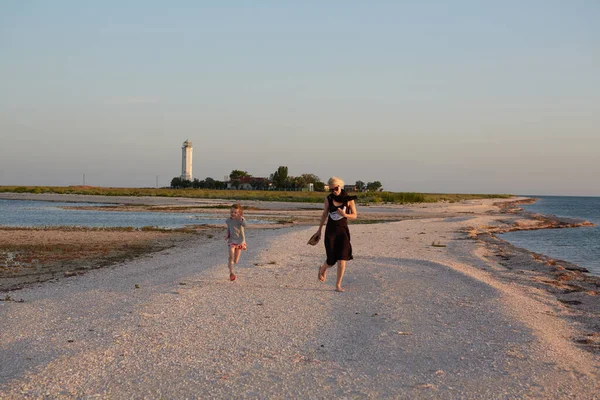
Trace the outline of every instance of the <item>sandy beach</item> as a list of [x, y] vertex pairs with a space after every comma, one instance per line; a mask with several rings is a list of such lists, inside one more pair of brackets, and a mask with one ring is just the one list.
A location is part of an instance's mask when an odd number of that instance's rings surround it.
[[[511, 199], [358, 208], [359, 219], [375, 223], [350, 225], [355, 259], [347, 265], [343, 294], [334, 291], [334, 270], [330, 270], [326, 284], [317, 281], [318, 265], [324, 260], [324, 248], [306, 245], [319, 214], [318, 206], [285, 204], [245, 204], [293, 219], [293, 222], [247, 229], [249, 250], [241, 255], [237, 281], [229, 283], [225, 245], [217, 226], [214, 234], [192, 234], [161, 249], [72, 276], [59, 275], [45, 282], [24, 285], [22, 289], [0, 293], [0, 323], [0, 398], [373, 398], [458, 398], [481, 399], [520, 398], [600, 398], [600, 278], [583, 273], [577, 266], [510, 246], [493, 235], [515, 229], [582, 226], [581, 221], [564, 221], [523, 213]], [[144, 204], [149, 206], [198, 205], [182, 200]]]

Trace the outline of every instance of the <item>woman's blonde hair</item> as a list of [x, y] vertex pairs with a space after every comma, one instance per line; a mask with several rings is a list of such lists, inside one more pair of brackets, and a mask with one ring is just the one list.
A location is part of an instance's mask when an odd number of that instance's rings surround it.
[[341, 178], [333, 176], [334, 177], [329, 178], [328, 183], [329, 187], [331, 188], [337, 186], [338, 186], [343, 189], [344, 187], [344, 182]]

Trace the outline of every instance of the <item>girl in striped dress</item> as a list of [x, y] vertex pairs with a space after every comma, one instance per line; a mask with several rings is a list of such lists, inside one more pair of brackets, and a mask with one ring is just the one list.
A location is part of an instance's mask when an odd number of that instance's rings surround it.
[[227, 227], [227, 233], [226, 238], [228, 242], [229, 258], [228, 266], [230, 273], [230, 280], [233, 281], [236, 279], [236, 275], [234, 271], [234, 264], [238, 263], [242, 251], [247, 249], [245, 238], [245, 233], [246, 221], [243, 215], [243, 210], [240, 204], [234, 204], [231, 209], [230, 216], [226, 221]]

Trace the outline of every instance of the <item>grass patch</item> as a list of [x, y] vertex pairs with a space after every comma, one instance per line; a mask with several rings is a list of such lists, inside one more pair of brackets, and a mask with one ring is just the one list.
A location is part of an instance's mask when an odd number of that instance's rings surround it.
[[[236, 201], [252, 200], [282, 202], [322, 203], [327, 193], [321, 192], [267, 191], [237, 190], [182, 189], [127, 188], [115, 188], [78, 186], [56, 187], [22, 186], [0, 186], [0, 193], [29, 193], [36, 194], [47, 193], [66, 194], [139, 197], [139, 196], [162, 197], [176, 197], [229, 200]], [[502, 198], [508, 198], [513, 196], [508, 194], [447, 194], [404, 192], [368, 192], [366, 193], [352, 193], [358, 197], [357, 202], [361, 204], [375, 204], [388, 203], [401, 204], [445, 201], [452, 202], [475, 199]], [[229, 208], [229, 205], [214, 205], [206, 208]]]

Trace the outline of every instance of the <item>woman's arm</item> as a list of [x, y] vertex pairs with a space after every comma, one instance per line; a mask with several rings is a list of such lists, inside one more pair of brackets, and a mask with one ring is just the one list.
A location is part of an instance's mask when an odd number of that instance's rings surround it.
[[318, 228], [317, 233], [321, 234], [320, 233], [325, 222], [328, 216], [328, 202], [327, 197], [324, 201], [324, 206], [322, 214], [320, 219], [320, 223]]
[[341, 209], [338, 210], [338, 212], [341, 216], [346, 218], [350, 220], [356, 220], [357, 218], [357, 212], [355, 202], [354, 200], [350, 200], [348, 203], [348, 208], [350, 209], [350, 213], [347, 213]]

